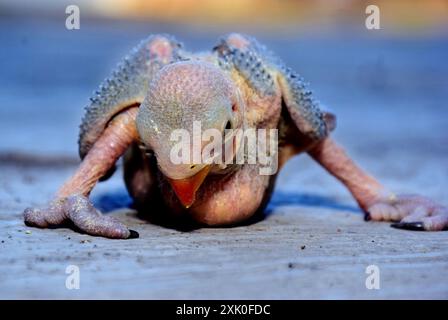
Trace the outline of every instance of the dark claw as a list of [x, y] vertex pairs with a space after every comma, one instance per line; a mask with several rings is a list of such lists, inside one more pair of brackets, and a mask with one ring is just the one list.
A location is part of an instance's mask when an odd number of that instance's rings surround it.
[[399, 229], [411, 230], [416, 231], [425, 231], [424, 226], [422, 222], [397, 222], [399, 223], [395, 223], [391, 224], [391, 227]]
[[128, 239], [132, 239], [139, 238], [139, 234], [138, 232], [133, 230], [128, 230], [130, 231], [130, 235], [129, 235]]
[[371, 217], [369, 213], [365, 213], [364, 218], [365, 221], [370, 221], [371, 219]]

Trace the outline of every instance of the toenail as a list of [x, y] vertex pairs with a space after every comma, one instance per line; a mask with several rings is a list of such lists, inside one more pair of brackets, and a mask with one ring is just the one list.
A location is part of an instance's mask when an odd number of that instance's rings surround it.
[[129, 230], [130, 232], [129, 237], [128, 235], [128, 239], [134, 239], [139, 238], [139, 234], [138, 232], [133, 230]]
[[399, 223], [395, 223], [391, 224], [391, 227], [399, 229], [411, 230], [416, 231], [425, 231], [423, 222], [397, 222]]

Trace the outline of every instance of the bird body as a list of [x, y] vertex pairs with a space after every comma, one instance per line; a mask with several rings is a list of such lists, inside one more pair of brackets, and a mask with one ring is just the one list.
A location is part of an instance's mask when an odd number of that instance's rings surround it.
[[[322, 107], [301, 76], [287, 67], [264, 47], [251, 37], [238, 34], [231, 34], [222, 38], [211, 51], [194, 54], [187, 51], [171, 36], [159, 35], [151, 36], [137, 45], [93, 95], [81, 123], [79, 139], [79, 152], [82, 162], [76, 173], [60, 188], [54, 200], [42, 209], [32, 208], [25, 209], [25, 223], [40, 227], [57, 226], [69, 220], [79, 229], [89, 234], [114, 238], [131, 238], [139, 235], [120, 222], [102, 214], [93, 207], [88, 198], [92, 189], [98, 181], [105, 180], [113, 173], [116, 161], [124, 155], [124, 179], [128, 190], [140, 212], [149, 215], [161, 214], [167, 219], [187, 218], [203, 225], [216, 226], [237, 224], [263, 211], [271, 195], [278, 172], [289, 159], [298, 153], [306, 152], [348, 188], [368, 219], [401, 221], [394, 226], [409, 229], [442, 230], [448, 226], [448, 209], [423, 196], [396, 196], [356, 165], [330, 135], [336, 124], [336, 116]], [[258, 138], [255, 149], [245, 143], [252, 137]], [[176, 134], [188, 143], [186, 148], [172, 136]], [[203, 140], [202, 130], [210, 135], [210, 141]], [[261, 149], [260, 137], [269, 142]], [[260, 154], [271, 161], [261, 162]], [[199, 135], [195, 133], [195, 126], [201, 128]], [[212, 154], [208, 159], [225, 161], [202, 161]], [[253, 136], [244, 134], [256, 131]]]

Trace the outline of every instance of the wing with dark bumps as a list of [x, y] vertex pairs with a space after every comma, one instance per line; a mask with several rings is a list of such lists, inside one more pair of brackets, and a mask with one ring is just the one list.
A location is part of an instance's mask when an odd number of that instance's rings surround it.
[[[238, 34], [233, 34], [221, 40], [222, 41], [213, 50], [219, 54], [218, 62], [221, 68], [229, 70], [233, 68], [237, 70], [240, 74], [259, 95], [269, 95], [275, 93], [274, 76], [271, 65], [269, 62], [267, 51], [257, 43], [255, 39], [250, 39], [246, 36], [242, 36]], [[238, 36], [238, 40], [234, 39]]]
[[284, 101], [291, 118], [302, 133], [314, 140], [320, 140], [324, 138], [328, 135], [328, 130], [324, 115], [320, 107], [318, 102], [314, 97], [311, 91], [307, 87], [303, 78], [293, 71], [287, 68], [282, 68], [278, 77], [281, 88]]
[[82, 160], [99, 137], [113, 117], [127, 108], [138, 105], [143, 101], [146, 93], [149, 81], [153, 75], [165, 65], [182, 59], [182, 55], [181, 44], [169, 36], [154, 35], [144, 40], [132, 50], [130, 54], [123, 59], [109, 78], [104, 81], [99, 88], [90, 99], [90, 104], [84, 109], [86, 110], [80, 127], [79, 142], [79, 154]]
[[245, 35], [235, 34], [231, 34], [223, 39], [213, 50], [219, 54], [219, 64], [224, 69], [228, 69], [235, 68], [246, 80], [257, 93], [261, 95], [267, 95], [275, 93], [275, 82], [277, 81], [280, 86], [283, 100], [292, 119], [300, 131], [305, 135], [313, 140], [320, 140], [327, 136], [329, 130], [325, 120], [325, 116], [307, 85], [302, 77], [290, 69], [285, 67], [283, 63], [254, 39]]

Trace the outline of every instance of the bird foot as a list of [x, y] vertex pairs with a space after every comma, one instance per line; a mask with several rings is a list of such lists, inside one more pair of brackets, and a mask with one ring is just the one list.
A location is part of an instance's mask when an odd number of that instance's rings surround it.
[[75, 195], [64, 198], [56, 199], [43, 208], [27, 208], [24, 212], [25, 225], [43, 228], [58, 226], [62, 226], [65, 222], [70, 221], [81, 231], [94, 236], [100, 236], [108, 238], [121, 239], [138, 238], [139, 236], [137, 232], [129, 229], [123, 224], [112, 217], [103, 215], [95, 208], [87, 197], [80, 195]]
[[395, 228], [411, 230], [434, 231], [448, 230], [448, 208], [441, 205], [428, 198], [417, 195], [402, 195], [398, 196], [392, 195], [391, 196], [383, 198], [367, 208], [366, 220], [381, 221], [396, 221], [391, 226]]

